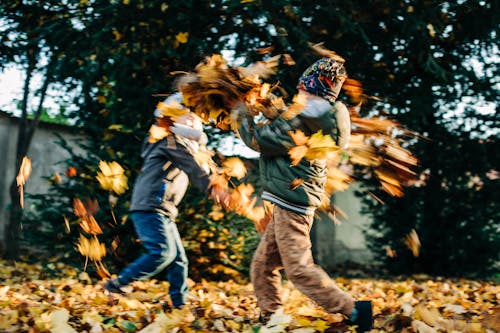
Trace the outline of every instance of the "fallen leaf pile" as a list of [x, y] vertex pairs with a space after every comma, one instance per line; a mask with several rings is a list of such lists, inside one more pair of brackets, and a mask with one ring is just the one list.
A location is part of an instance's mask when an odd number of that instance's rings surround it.
[[[251, 285], [231, 282], [190, 282], [189, 306], [180, 310], [169, 310], [165, 304], [168, 300], [168, 283], [159, 281], [135, 282], [129, 286], [127, 296], [109, 294], [103, 291], [101, 282], [92, 281], [87, 273], [57, 262], [48, 264], [45, 268], [41, 264], [13, 263], [0, 261], [0, 332], [50, 332], [54, 333], [87, 332], [248, 332], [354, 332], [354, 327], [346, 326], [341, 315], [328, 315], [295, 289], [291, 283], [285, 282], [284, 287], [285, 306], [273, 316], [268, 324], [264, 326], [258, 322], [258, 312]], [[377, 279], [336, 279], [337, 284], [357, 299], [371, 299], [374, 305], [375, 325], [373, 332], [457, 332], [484, 333], [500, 331], [500, 287], [494, 283], [466, 280], [431, 279], [425, 276], [419, 276], [412, 279], [393, 281]]]

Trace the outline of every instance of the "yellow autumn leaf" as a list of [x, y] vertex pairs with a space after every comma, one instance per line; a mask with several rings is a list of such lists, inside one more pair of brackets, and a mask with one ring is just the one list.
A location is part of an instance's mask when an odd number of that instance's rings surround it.
[[189, 32], [179, 32], [176, 36], [176, 41], [177, 41], [182, 44], [186, 43], [188, 42]]
[[332, 194], [336, 192], [340, 192], [345, 190], [349, 188], [349, 184], [353, 181], [350, 175], [338, 168], [333, 166], [328, 166], [327, 181], [325, 185], [325, 190], [328, 194]]
[[312, 325], [315, 330], [321, 332], [321, 333], [323, 332], [331, 326], [325, 321], [323, 320], [317, 320], [313, 322]]
[[209, 218], [214, 221], [220, 221], [225, 215], [224, 210], [223, 212], [220, 206], [216, 206], [211, 209], [213, 210], [209, 212], [208, 215]]
[[100, 242], [96, 237], [92, 237], [89, 239], [81, 234], [77, 246], [77, 248], [81, 255], [82, 255], [93, 261], [99, 261], [106, 255], [106, 251], [105, 244]]
[[169, 132], [163, 127], [154, 124], [150, 127], [149, 131], [149, 135], [148, 142], [151, 143], [155, 143], [163, 139], [169, 135]]
[[18, 322], [19, 318], [19, 314], [17, 310], [3, 310], [0, 314], [0, 330], [5, 330], [9, 329], [14, 326]]
[[308, 148], [305, 158], [309, 160], [318, 159], [323, 159], [327, 158], [328, 154], [329, 154], [339, 149], [330, 135], [324, 135], [321, 130], [312, 135], [308, 140], [307, 144]]
[[96, 178], [100, 184], [101, 188], [105, 190], [112, 191], [119, 195], [125, 192], [128, 188], [127, 182], [128, 180], [124, 173], [124, 170], [121, 165], [114, 161], [110, 162], [100, 161], [99, 166], [101, 171], [97, 173]]
[[246, 174], [247, 170], [245, 165], [242, 160], [236, 157], [230, 157], [223, 161], [222, 164], [223, 170], [226, 175], [230, 177], [234, 177], [238, 179], [239, 179], [243, 178]]
[[178, 117], [180, 117], [184, 116], [190, 112], [187, 108], [183, 106], [179, 103], [174, 101], [169, 102], [171, 103], [159, 102], [157, 105], [157, 109], [161, 110], [161, 115], [164, 117], [168, 117], [175, 121], [176, 121]]

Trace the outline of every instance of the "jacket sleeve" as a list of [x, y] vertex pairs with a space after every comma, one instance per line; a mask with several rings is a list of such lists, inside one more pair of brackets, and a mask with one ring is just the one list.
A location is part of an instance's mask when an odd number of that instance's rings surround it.
[[251, 118], [245, 118], [241, 123], [239, 130], [240, 137], [246, 145], [266, 156], [287, 156], [289, 149], [295, 145], [289, 132], [294, 130], [297, 127], [293, 125], [293, 121], [278, 118], [269, 123], [262, 126], [256, 126]]
[[167, 150], [168, 150], [169, 159], [180, 169], [188, 175], [191, 184], [199, 190], [203, 192], [208, 192], [210, 180], [209, 176], [203, 168], [199, 166], [191, 152], [186, 149], [182, 144], [177, 143], [175, 148], [170, 146]]

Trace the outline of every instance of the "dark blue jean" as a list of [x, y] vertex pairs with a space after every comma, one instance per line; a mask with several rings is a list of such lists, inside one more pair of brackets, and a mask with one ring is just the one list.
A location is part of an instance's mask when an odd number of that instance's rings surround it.
[[170, 283], [169, 293], [174, 307], [179, 307], [185, 303], [188, 292], [187, 282], [188, 262], [176, 224], [166, 216], [162, 214], [154, 212], [133, 212], [131, 216], [135, 229], [146, 251], [143, 255], [138, 258], [121, 271], [118, 277], [118, 282], [124, 286], [134, 280], [142, 280], [150, 278], [164, 270], [166, 273], [165, 279]]

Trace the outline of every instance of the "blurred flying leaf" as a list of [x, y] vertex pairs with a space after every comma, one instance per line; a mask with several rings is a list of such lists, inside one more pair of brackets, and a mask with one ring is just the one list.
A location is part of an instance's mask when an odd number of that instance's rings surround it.
[[158, 126], [154, 124], [150, 127], [148, 142], [150, 143], [154, 143], [159, 141], [163, 139], [169, 135], [169, 133], [166, 128]]
[[99, 166], [101, 171], [97, 174], [96, 178], [104, 190], [112, 191], [119, 195], [125, 192], [128, 188], [127, 182], [127, 178], [124, 174], [124, 170], [116, 161], [110, 162], [100, 161]]
[[411, 250], [414, 257], [418, 257], [421, 245], [418, 235], [415, 230], [416, 229], [412, 229], [410, 233], [406, 236], [405, 241], [406, 246]]
[[28, 157], [24, 156], [22, 160], [20, 168], [17, 177], [16, 175], [16, 180], [18, 188], [20, 195], [20, 204], [21, 208], [24, 208], [24, 186], [31, 173], [32, 169], [32, 166], [31, 161]]

